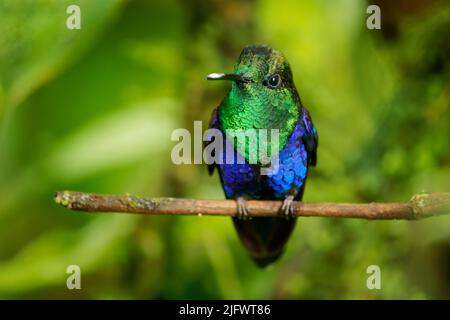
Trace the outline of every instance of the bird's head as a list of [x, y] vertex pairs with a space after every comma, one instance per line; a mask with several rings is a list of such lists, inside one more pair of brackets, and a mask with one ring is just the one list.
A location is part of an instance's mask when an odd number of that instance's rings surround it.
[[233, 73], [213, 73], [207, 76], [207, 80], [232, 80], [232, 86], [231, 93], [242, 99], [259, 100], [278, 105], [277, 100], [283, 100], [297, 95], [293, 81], [292, 72], [288, 62], [282, 53], [267, 46], [248, 46], [243, 49], [235, 66]]

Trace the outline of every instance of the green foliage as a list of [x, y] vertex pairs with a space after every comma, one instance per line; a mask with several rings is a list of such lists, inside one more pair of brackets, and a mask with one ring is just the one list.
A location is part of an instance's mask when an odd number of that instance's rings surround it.
[[[450, 220], [446, 216], [418, 222], [379, 222], [310, 218], [301, 219], [282, 260], [269, 269], [261, 270], [252, 264], [238, 240], [229, 219], [198, 217], [153, 217], [77, 214], [53, 204], [52, 192], [67, 189], [105, 193], [133, 193], [141, 195], [223, 199], [218, 177], [209, 177], [204, 165], [174, 166], [170, 159], [172, 129], [181, 127], [192, 128], [194, 119], [206, 120], [225, 94], [229, 85], [203, 81], [209, 72], [230, 72], [242, 47], [254, 43], [266, 43], [282, 51], [290, 62], [297, 88], [316, 125], [320, 139], [317, 169], [313, 169], [306, 188], [305, 201], [404, 201], [419, 191], [450, 191], [450, 82], [449, 49], [450, 6], [430, 7], [394, 20], [398, 32], [390, 37], [378, 30], [366, 30], [366, 3], [354, 1], [283, 1], [198, 1], [77, 1], [82, 11], [82, 30], [68, 30], [65, 26], [67, 1], [0, 1], [0, 298], [386, 298], [450, 298]], [[82, 272], [82, 291], [66, 289], [66, 266], [78, 263]], [[366, 289], [366, 268], [373, 263], [382, 267], [382, 290]], [[390, 8], [382, 8], [383, 20]]]

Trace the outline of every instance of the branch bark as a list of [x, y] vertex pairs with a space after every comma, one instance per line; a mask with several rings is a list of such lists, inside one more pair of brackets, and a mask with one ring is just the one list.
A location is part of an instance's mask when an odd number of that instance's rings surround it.
[[[54, 198], [55, 202], [65, 207], [76, 211], [99, 212], [115, 212], [157, 215], [200, 215], [223, 216], [237, 216], [236, 202], [232, 200], [204, 200], [169, 198], [142, 198], [127, 194], [123, 195], [107, 195], [67, 191], [55, 192]], [[316, 203], [294, 202], [294, 216], [349, 218], [356, 218], [374, 220], [416, 220], [439, 215], [450, 214], [450, 193], [422, 193], [412, 197], [407, 203], [370, 203], [364, 204], [342, 203]], [[279, 211], [282, 204], [282, 201], [268, 201], [248, 200], [247, 205], [250, 217], [272, 217], [280, 215]]]

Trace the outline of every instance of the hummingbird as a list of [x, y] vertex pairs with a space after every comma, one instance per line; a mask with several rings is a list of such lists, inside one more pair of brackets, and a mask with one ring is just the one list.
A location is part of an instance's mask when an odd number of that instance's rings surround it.
[[[293, 201], [302, 201], [309, 167], [316, 165], [317, 159], [318, 136], [309, 112], [303, 104], [294, 84], [292, 72], [289, 63], [282, 53], [265, 45], [252, 45], [244, 48], [240, 54], [233, 73], [213, 73], [207, 76], [207, 80], [231, 80], [231, 88], [220, 104], [212, 113], [209, 125], [209, 129], [218, 129], [228, 139], [232, 139], [226, 135], [229, 130], [240, 130], [255, 129], [278, 130], [278, 147], [276, 153], [269, 156], [278, 160], [278, 170], [272, 174], [263, 175], [261, 169], [265, 165], [258, 161], [249, 161], [249, 152], [256, 147], [249, 141], [244, 149], [234, 148], [230, 151], [236, 153], [235, 158], [241, 158], [241, 162], [237, 161], [230, 163], [223, 161], [207, 165], [210, 175], [217, 169], [226, 198], [236, 200], [238, 216], [231, 218], [239, 238], [250, 256], [258, 266], [263, 267], [270, 265], [282, 255], [285, 246], [296, 225], [296, 219], [293, 215]], [[247, 199], [264, 200], [283, 200], [278, 217], [250, 217], [246, 204]], [[230, 152], [229, 148], [224, 147], [222, 157], [226, 157], [225, 153]]]

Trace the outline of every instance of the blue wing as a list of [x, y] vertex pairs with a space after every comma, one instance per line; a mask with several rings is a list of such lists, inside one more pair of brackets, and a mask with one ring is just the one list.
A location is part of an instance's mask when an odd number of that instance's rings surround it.
[[316, 129], [313, 123], [309, 112], [306, 108], [302, 106], [301, 110], [302, 117], [301, 115], [301, 120], [305, 128], [305, 132], [302, 136], [303, 143], [305, 144], [308, 156], [308, 163], [313, 166], [315, 166], [317, 162], [317, 157], [318, 137]]

